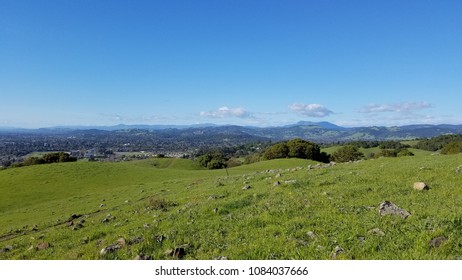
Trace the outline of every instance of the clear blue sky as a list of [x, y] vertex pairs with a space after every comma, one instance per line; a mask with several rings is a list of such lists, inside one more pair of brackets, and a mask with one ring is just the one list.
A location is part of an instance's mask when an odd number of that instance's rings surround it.
[[271, 1], [233, 0], [169, 1], [62, 0], [50, 1], [0, 0], [0, 126], [41, 127], [60, 125], [177, 124], [213, 123], [266, 126], [293, 123], [300, 120], [327, 121], [346, 126], [399, 125], [414, 123], [443, 123], [462, 124], [462, 0], [427, 0], [363, 0]]

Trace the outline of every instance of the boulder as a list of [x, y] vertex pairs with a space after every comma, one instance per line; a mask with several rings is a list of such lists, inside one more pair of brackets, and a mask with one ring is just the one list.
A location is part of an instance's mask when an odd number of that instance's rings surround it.
[[405, 219], [411, 215], [409, 212], [388, 201], [383, 201], [379, 206], [379, 212], [381, 216], [390, 215], [396, 215], [401, 217]]
[[444, 236], [441, 236], [437, 237], [431, 240], [429, 244], [431, 248], [439, 248], [443, 243], [447, 241], [447, 238]]
[[44, 242], [39, 244], [38, 244], [36, 248], [38, 250], [42, 250], [46, 249], [50, 247], [50, 244], [48, 242]]
[[121, 246], [117, 244], [115, 245], [111, 245], [104, 248], [100, 251], [100, 255], [103, 256], [110, 253], [113, 253], [120, 249], [121, 247]]
[[414, 190], [424, 191], [425, 190], [429, 190], [429, 188], [427, 184], [423, 182], [415, 182], [413, 185]]

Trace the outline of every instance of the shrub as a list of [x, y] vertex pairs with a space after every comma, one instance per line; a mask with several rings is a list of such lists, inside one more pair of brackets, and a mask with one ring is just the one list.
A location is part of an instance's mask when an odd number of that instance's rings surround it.
[[441, 151], [442, 154], [455, 154], [462, 153], [462, 141], [457, 141], [459, 142], [451, 142], [445, 145]]
[[333, 161], [340, 162], [345, 162], [358, 160], [364, 157], [364, 154], [361, 152], [359, 150], [356, 146], [351, 145], [347, 145], [342, 147], [333, 153], [331, 157]]

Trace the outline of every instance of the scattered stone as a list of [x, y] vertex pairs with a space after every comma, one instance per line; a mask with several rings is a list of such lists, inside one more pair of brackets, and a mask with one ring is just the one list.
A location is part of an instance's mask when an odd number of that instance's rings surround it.
[[186, 250], [191, 246], [188, 244], [184, 244], [174, 249], [170, 249], [165, 251], [164, 255], [167, 256], [177, 259], [181, 259], [182, 258], [186, 255]]
[[157, 241], [155, 242], [162, 243], [165, 238], [164, 235], [157, 235], [159, 236], [155, 236], [154, 239]]
[[431, 240], [429, 244], [431, 248], [439, 248], [443, 243], [447, 241], [447, 238], [444, 236], [441, 236], [437, 237]]
[[101, 240], [103, 239], [99, 240], [96, 242], [96, 246], [99, 247], [105, 244], [106, 243], [105, 240]]
[[121, 246], [117, 244], [118, 245], [111, 245], [104, 248], [100, 251], [100, 255], [103, 256], [110, 253], [114, 253], [115, 252], [121, 248]]
[[141, 237], [136, 237], [132, 239], [127, 243], [130, 245], [137, 244], [142, 242], [145, 240]]
[[460, 173], [462, 169], [462, 165], [461, 165], [457, 167], [455, 171], [458, 175]]
[[150, 228], [150, 224], [144, 224], [144, 228]]
[[36, 248], [38, 250], [42, 250], [46, 249], [50, 247], [50, 244], [48, 242], [44, 242], [39, 244], [38, 244]]
[[358, 241], [362, 244], [364, 244], [366, 241], [366, 237], [362, 236], [358, 236]]
[[251, 186], [249, 185], [247, 185], [242, 188], [243, 190], [247, 190], [251, 189]]
[[414, 189], [417, 190], [421, 191], [428, 190], [429, 190], [429, 188], [427, 184], [423, 182], [415, 182], [413, 186]]
[[214, 213], [218, 213], [218, 208], [215, 208], [213, 209]]
[[227, 260], [229, 259], [225, 256], [217, 256], [219, 257], [215, 257], [214, 260]]
[[77, 219], [83, 216], [80, 214], [72, 214], [68, 219], [67, 221], [69, 221], [67, 222], [71, 221], [75, 219]]
[[369, 229], [368, 234], [378, 236], [385, 236], [385, 233], [381, 230], [379, 228], [375, 228], [370, 230]]
[[107, 223], [116, 218], [109, 213], [102, 221], [102, 223]]
[[89, 242], [89, 237], [84, 237], [81, 242], [81, 244], [88, 244]]
[[279, 173], [275, 175], [275, 178], [280, 178], [282, 175]]
[[70, 221], [65, 224], [69, 227], [70, 227], [74, 225], [73, 221]]
[[313, 239], [317, 238], [317, 235], [312, 231], [308, 231], [310, 232], [306, 232], [308, 233], [306, 234], [309, 238]]
[[105, 204], [101, 204], [100, 203], [99, 208], [102, 208], [106, 206]]
[[139, 254], [133, 259], [136, 260], [153, 260], [153, 258], [151, 256], [142, 254], [140, 256]]
[[279, 186], [282, 184], [278, 181], [277, 181], [272, 185], [275, 186]]
[[405, 219], [411, 215], [408, 211], [407, 211], [388, 201], [383, 201], [379, 206], [379, 212], [381, 216], [390, 215], [396, 215], [401, 217], [404, 219]]
[[342, 247], [338, 246], [336, 246], [333, 251], [331, 255], [332, 258], [335, 259], [337, 258], [337, 256], [343, 253], [344, 253], [344, 249]]
[[125, 200], [125, 203], [129, 203], [130, 201], [129, 200]]
[[119, 238], [117, 241], [117, 245], [120, 245], [118, 246], [122, 247], [126, 245], [126, 240], [123, 238]]
[[11, 245], [9, 245], [7, 246], [2, 249], [1, 250], [0, 252], [5, 253], [10, 251], [13, 250], [13, 246]]

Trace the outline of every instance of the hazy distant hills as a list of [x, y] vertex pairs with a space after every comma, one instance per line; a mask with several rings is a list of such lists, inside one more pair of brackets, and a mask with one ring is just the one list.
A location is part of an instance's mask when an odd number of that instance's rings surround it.
[[349, 128], [343, 127], [327, 122], [315, 122], [301, 121], [295, 124], [275, 127], [257, 127], [226, 125], [202, 124], [186, 126], [176, 125], [126, 125], [122, 124], [114, 126], [100, 126], [60, 127], [33, 129], [32, 130], [11, 128], [0, 128], [0, 132], [6, 133], [63, 134], [80, 132], [85, 131], [92, 131], [92, 133], [98, 133], [122, 131], [127, 132], [138, 130], [148, 131], [159, 136], [163, 136], [168, 135], [169, 139], [180, 138], [187, 138], [192, 141], [194, 137], [200, 138], [217, 136], [226, 137], [253, 140], [269, 140], [276, 141], [295, 138], [300, 138], [320, 142], [346, 141], [359, 140], [394, 140], [424, 138], [432, 137], [444, 134], [462, 134], [462, 125], [450, 125], [446, 124], [436, 125], [413, 125], [386, 127], [359, 127]]

